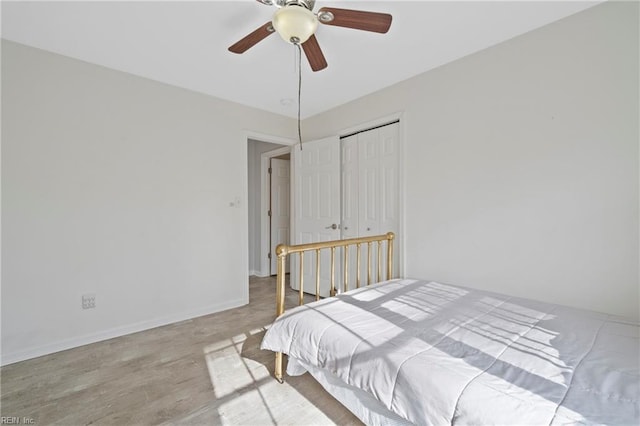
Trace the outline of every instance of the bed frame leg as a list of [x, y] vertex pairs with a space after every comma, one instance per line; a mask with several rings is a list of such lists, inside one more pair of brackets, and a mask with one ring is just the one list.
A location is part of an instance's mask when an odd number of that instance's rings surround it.
[[[280, 244], [276, 246], [277, 264], [276, 300], [276, 318], [284, 313], [285, 297], [285, 286], [286, 266], [287, 246]], [[284, 382], [283, 375], [283, 357], [281, 352], [277, 352], [275, 355], [275, 372], [274, 374], [277, 381], [282, 384]], [[300, 294], [302, 295], [302, 285]]]
[[275, 364], [275, 374], [274, 374], [276, 379], [280, 384], [284, 383], [283, 373], [282, 368], [282, 355], [281, 351], [276, 353]]

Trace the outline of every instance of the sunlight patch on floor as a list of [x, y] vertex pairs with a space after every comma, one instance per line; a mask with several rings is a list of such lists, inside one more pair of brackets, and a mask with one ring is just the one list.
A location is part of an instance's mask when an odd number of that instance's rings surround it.
[[[245, 334], [211, 344], [203, 349], [213, 390], [216, 398], [217, 420], [222, 424], [289, 424], [293, 425], [306, 424], [335, 424], [332, 420], [289, 383], [280, 384], [273, 377], [266, 366], [273, 363], [273, 353], [260, 351], [258, 347], [264, 329], [255, 329]], [[243, 355], [243, 346], [251, 339], [251, 348], [245, 348], [251, 358]]]

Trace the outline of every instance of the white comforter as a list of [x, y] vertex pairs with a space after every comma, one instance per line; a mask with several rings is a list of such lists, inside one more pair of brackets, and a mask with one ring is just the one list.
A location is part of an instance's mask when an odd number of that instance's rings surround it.
[[593, 423], [619, 425], [640, 423], [639, 324], [601, 314], [439, 283], [413, 280], [392, 280], [293, 309], [276, 320], [264, 337], [262, 348], [289, 354], [291, 368], [293, 358], [328, 370], [345, 382], [368, 392], [390, 410], [416, 424], [536, 424]]

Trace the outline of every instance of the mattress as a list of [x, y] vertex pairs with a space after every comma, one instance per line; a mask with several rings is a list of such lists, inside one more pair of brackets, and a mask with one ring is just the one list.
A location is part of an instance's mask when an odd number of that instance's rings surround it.
[[298, 374], [304, 371], [300, 366], [323, 370], [329, 377], [366, 393], [399, 418], [415, 424], [557, 424], [561, 423], [640, 424], [639, 324], [618, 317], [457, 286], [420, 280], [402, 279], [373, 285], [292, 309], [277, 319], [267, 332], [261, 348], [289, 354], [288, 374]]

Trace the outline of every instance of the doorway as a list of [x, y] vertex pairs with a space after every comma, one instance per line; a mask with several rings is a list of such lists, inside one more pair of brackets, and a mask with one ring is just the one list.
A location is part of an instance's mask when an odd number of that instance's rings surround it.
[[290, 153], [278, 156], [270, 158], [270, 166], [268, 170], [270, 185], [270, 193], [269, 195], [270, 205], [268, 213], [269, 219], [270, 250], [268, 256], [270, 260], [270, 275], [274, 275], [277, 273], [276, 254], [276, 248], [278, 244], [290, 244], [290, 205], [291, 193], [290, 170]]
[[256, 275], [263, 277], [272, 275], [276, 273], [275, 262], [275, 246], [280, 243], [289, 243], [289, 238], [291, 186], [289, 174], [290, 170], [289, 163], [291, 146], [282, 146], [276, 149], [264, 152], [260, 156], [260, 186], [261, 190], [260, 207], [256, 212], [259, 216], [260, 236]]
[[290, 150], [289, 141], [284, 139], [255, 134], [247, 137], [248, 185], [247, 205], [248, 233], [248, 276], [269, 276], [270, 272], [267, 255], [269, 251], [269, 223], [267, 214], [269, 209], [269, 181], [264, 178], [268, 174], [269, 158], [288, 154]]

